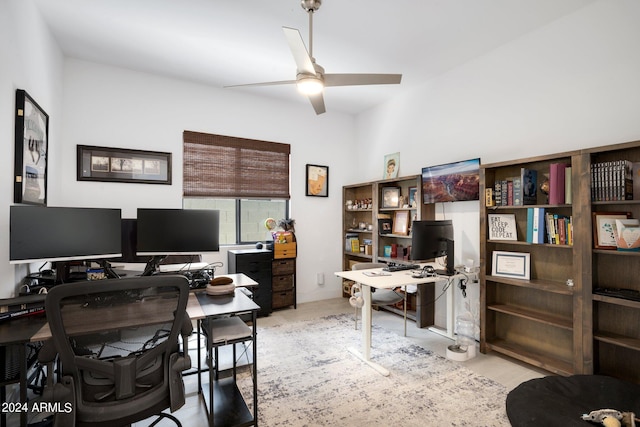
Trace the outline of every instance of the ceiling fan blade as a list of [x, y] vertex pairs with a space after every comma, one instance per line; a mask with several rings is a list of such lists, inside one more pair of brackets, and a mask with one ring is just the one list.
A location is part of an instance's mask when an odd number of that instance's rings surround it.
[[400, 84], [402, 76], [402, 74], [324, 74], [324, 81], [325, 87], [336, 86], [367, 85], [392, 84]]
[[296, 64], [298, 73], [305, 73], [313, 75], [317, 75], [313, 63], [302, 38], [298, 30], [284, 26], [283, 29]]
[[267, 86], [276, 85], [293, 84], [297, 84], [296, 80], [287, 80], [285, 81], [276, 81], [270, 82], [254, 83], [246, 84], [232, 85], [224, 86], [224, 88], [244, 87], [255, 86]]
[[318, 93], [320, 94], [313, 95], [309, 95], [308, 97], [317, 115], [318, 115], [322, 114], [326, 112], [325, 106], [322, 93]]

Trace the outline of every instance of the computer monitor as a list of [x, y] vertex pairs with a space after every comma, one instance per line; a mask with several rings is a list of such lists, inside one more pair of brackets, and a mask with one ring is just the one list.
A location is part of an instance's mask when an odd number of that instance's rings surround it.
[[454, 263], [454, 236], [452, 220], [428, 220], [423, 221], [412, 221], [412, 239], [411, 256], [412, 260], [421, 261], [431, 260], [438, 257], [447, 256], [446, 270], [436, 270], [437, 274], [450, 275], [455, 274]]
[[191, 209], [149, 209], [138, 208], [137, 213], [137, 255], [165, 256], [170, 255], [188, 255], [219, 251], [219, 210]]
[[49, 207], [20, 205], [12, 205], [10, 209], [10, 264], [66, 261], [92, 259], [96, 260], [121, 256], [121, 209], [95, 208]]

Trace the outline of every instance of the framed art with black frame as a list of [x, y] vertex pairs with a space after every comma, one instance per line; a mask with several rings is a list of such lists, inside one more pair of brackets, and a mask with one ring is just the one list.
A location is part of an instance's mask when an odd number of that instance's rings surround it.
[[170, 185], [172, 176], [171, 169], [172, 153], [118, 148], [77, 145], [77, 181], [86, 181], [118, 182], [131, 183], [164, 184]]
[[329, 166], [306, 164], [306, 196], [324, 197], [328, 197]]
[[28, 94], [25, 90], [19, 89], [16, 92], [15, 148], [14, 181], [14, 202], [41, 205], [46, 205], [47, 201], [48, 144], [48, 132], [49, 116]]

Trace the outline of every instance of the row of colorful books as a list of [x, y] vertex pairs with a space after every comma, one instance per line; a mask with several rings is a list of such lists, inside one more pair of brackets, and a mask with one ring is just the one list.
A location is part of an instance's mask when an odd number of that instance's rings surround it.
[[[519, 176], [514, 177], [507, 179], [495, 181], [493, 188], [486, 188], [485, 201], [486, 206], [514, 206], [533, 205], [538, 204], [538, 185], [539, 179], [537, 170], [525, 168], [521, 168]], [[571, 187], [572, 183], [571, 178], [571, 166], [563, 163], [551, 163], [549, 172], [548, 189], [546, 185], [541, 189], [548, 192], [548, 203], [554, 205], [567, 204], [571, 204]]]
[[573, 245], [573, 238], [572, 217], [570, 216], [556, 214], [545, 212], [545, 208], [527, 208], [527, 243], [541, 244], [545, 243], [563, 245]]
[[[618, 160], [595, 163], [591, 164], [591, 197], [592, 201], [609, 201], [632, 200], [634, 197], [634, 176], [638, 176], [634, 172], [634, 163], [628, 160]], [[640, 164], [635, 164], [636, 170], [640, 169]], [[636, 186], [640, 185], [640, 180], [638, 180]]]

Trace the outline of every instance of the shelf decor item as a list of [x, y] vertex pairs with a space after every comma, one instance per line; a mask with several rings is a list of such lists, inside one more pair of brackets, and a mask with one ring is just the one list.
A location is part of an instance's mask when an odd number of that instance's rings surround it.
[[392, 230], [393, 234], [404, 235], [408, 235], [409, 217], [409, 211], [396, 211], [394, 214], [393, 224], [393, 228]]
[[530, 254], [526, 253], [499, 251], [493, 251], [492, 256], [492, 276], [514, 278], [528, 280], [530, 279]]
[[396, 153], [389, 154], [384, 157], [384, 168], [383, 179], [390, 179], [397, 178], [400, 164], [400, 153], [398, 152]]
[[16, 106], [15, 127], [14, 202], [38, 205], [46, 205], [47, 201], [48, 132], [49, 116], [24, 90], [18, 89], [16, 93]]
[[86, 181], [116, 182], [131, 183], [164, 184], [170, 185], [172, 176], [171, 169], [172, 153], [118, 148], [77, 145], [77, 181]]
[[392, 231], [392, 225], [393, 223], [391, 219], [385, 218], [379, 218], [378, 221], [379, 233], [382, 234], [390, 234]]
[[382, 187], [382, 208], [400, 208], [400, 187]]
[[488, 214], [488, 218], [489, 240], [508, 240], [517, 241], [517, 233], [515, 215], [513, 214]]
[[631, 212], [592, 212], [593, 222], [593, 234], [594, 248], [599, 249], [605, 249], [616, 250], [617, 248], [615, 232], [615, 224], [617, 219], [627, 219], [631, 217]]
[[328, 197], [329, 166], [306, 164], [306, 196], [323, 197]]

